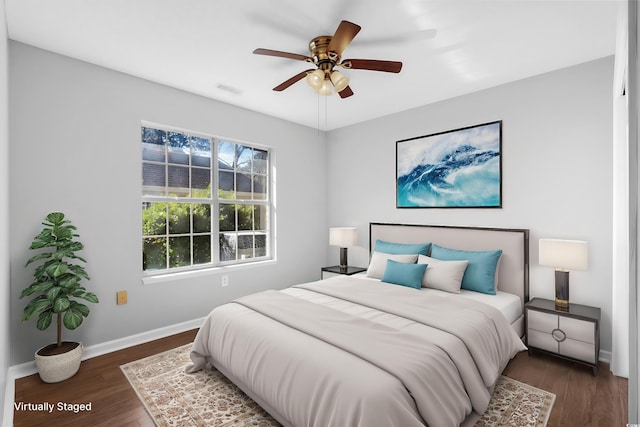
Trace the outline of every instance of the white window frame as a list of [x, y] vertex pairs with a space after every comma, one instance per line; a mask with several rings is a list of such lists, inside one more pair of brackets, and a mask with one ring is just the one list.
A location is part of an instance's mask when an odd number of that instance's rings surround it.
[[[142, 121], [140, 128], [140, 139], [138, 143], [142, 144], [141, 132], [143, 128], [150, 128], [170, 132], [176, 132], [198, 137], [206, 138], [211, 140], [211, 153], [210, 176], [211, 189], [210, 198], [172, 197], [165, 190], [165, 196], [145, 195], [141, 176], [141, 221], [145, 203], [168, 203], [207, 204], [211, 205], [211, 263], [193, 265], [193, 250], [191, 250], [191, 265], [178, 267], [168, 267], [169, 261], [168, 253], [166, 256], [167, 268], [161, 269], [145, 270], [142, 264], [143, 279], [161, 278], [179, 273], [204, 272], [215, 269], [245, 265], [253, 265], [267, 261], [274, 260], [274, 245], [275, 239], [273, 223], [274, 204], [272, 187], [273, 183], [273, 173], [272, 164], [273, 152], [271, 148], [263, 145], [219, 136], [151, 122]], [[267, 152], [266, 173], [266, 199], [231, 199], [218, 197], [219, 180], [218, 153], [218, 146], [220, 141], [240, 145]], [[221, 204], [231, 201], [238, 205], [254, 205], [266, 207], [266, 218], [261, 222], [267, 225], [264, 231], [266, 235], [265, 256], [237, 259], [238, 244], [236, 240], [236, 260], [221, 261], [219, 240], [221, 234], [219, 217]], [[189, 236], [191, 240], [191, 249], [193, 249], [193, 237], [203, 233], [193, 233], [193, 215], [190, 215], [190, 228], [189, 233], [179, 234], [170, 234], [167, 220], [165, 232], [162, 236], [166, 238], [181, 236]], [[147, 164], [163, 164], [167, 168], [171, 165], [165, 157], [164, 163], [145, 160], [141, 157], [140, 166]], [[244, 232], [238, 229], [238, 215], [236, 210], [235, 221], [235, 229], [233, 233], [241, 234]], [[142, 252], [144, 255], [144, 239], [150, 237], [144, 235], [141, 222], [141, 232]], [[165, 168], [165, 189], [169, 191], [168, 174]], [[234, 172], [234, 188], [237, 192], [236, 174]], [[190, 171], [193, 166], [190, 160], [188, 166]], [[254, 194], [252, 181], [251, 194]], [[247, 232], [255, 233], [255, 229]]]

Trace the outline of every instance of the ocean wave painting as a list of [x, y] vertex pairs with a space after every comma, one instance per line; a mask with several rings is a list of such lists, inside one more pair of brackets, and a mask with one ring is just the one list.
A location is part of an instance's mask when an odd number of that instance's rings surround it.
[[397, 172], [397, 208], [411, 207], [501, 207], [501, 120], [490, 123], [399, 141], [396, 146]]

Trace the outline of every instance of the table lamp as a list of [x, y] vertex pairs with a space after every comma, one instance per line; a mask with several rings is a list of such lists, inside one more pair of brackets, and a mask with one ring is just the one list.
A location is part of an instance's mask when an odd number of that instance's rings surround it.
[[340, 246], [340, 267], [342, 270], [346, 270], [348, 265], [347, 256], [347, 247], [356, 245], [357, 241], [357, 229], [354, 227], [334, 227], [330, 229], [330, 233], [329, 242], [331, 246]]
[[587, 242], [575, 240], [545, 239], [539, 239], [539, 264], [556, 268], [555, 273], [555, 302], [557, 307], [565, 308], [569, 308], [569, 274], [570, 270], [586, 270], [588, 265], [587, 261], [588, 255]]

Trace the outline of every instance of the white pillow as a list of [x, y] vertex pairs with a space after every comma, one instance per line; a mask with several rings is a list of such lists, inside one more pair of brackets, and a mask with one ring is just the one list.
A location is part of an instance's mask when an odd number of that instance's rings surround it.
[[367, 276], [374, 278], [381, 279], [384, 274], [387, 264], [387, 260], [391, 260], [404, 263], [415, 263], [418, 256], [417, 254], [390, 254], [374, 251], [367, 271]]
[[436, 289], [452, 293], [460, 293], [460, 289], [463, 276], [469, 262], [468, 260], [450, 261], [446, 261], [437, 259], [422, 255], [418, 256], [418, 264], [428, 264], [422, 282], [423, 287]]

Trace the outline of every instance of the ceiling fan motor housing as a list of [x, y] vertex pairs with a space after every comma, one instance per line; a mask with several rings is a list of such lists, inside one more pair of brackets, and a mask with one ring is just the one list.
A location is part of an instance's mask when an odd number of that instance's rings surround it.
[[340, 60], [340, 56], [335, 52], [329, 52], [328, 48], [332, 38], [331, 36], [317, 36], [309, 42], [309, 50], [318, 68], [324, 71], [326, 76]]

